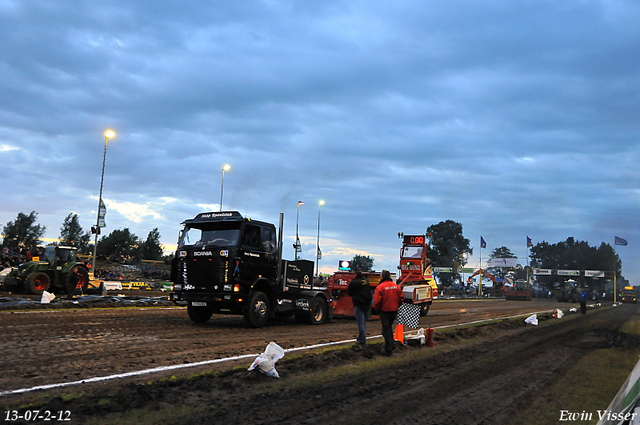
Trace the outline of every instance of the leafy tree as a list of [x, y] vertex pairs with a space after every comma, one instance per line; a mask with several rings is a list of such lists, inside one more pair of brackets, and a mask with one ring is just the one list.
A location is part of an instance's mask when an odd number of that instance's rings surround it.
[[2, 246], [7, 248], [16, 249], [22, 245], [33, 252], [39, 243], [39, 239], [43, 236], [46, 230], [46, 226], [39, 225], [35, 224], [37, 219], [37, 214], [33, 211], [28, 215], [23, 213], [19, 213], [15, 221], [7, 223], [2, 232], [3, 240]]
[[[431, 226], [427, 227], [427, 238], [429, 242], [429, 251], [427, 254], [433, 265], [439, 267], [452, 267], [456, 270], [460, 267], [464, 266], [467, 262], [464, 254], [472, 254], [473, 250], [470, 246], [470, 241], [463, 237], [463, 229], [461, 224], [451, 220], [447, 220]], [[460, 275], [456, 272], [452, 273], [436, 273], [439, 280], [444, 286], [450, 286]]]
[[91, 235], [83, 230], [79, 223], [79, 219], [78, 215], [74, 213], [70, 213], [64, 220], [61, 228], [60, 229], [60, 234], [59, 238], [62, 244], [64, 245], [77, 247], [81, 253], [89, 253], [89, 246]]
[[373, 271], [374, 260], [372, 257], [355, 254], [351, 261], [351, 266], [352, 270], [358, 267], [364, 272], [368, 272]]
[[163, 250], [160, 241], [160, 234], [157, 227], [150, 231], [147, 238], [142, 245], [142, 249], [141, 252], [142, 258], [152, 260], [161, 260], [163, 255]]
[[125, 259], [138, 256], [139, 251], [140, 241], [136, 235], [130, 232], [129, 228], [125, 228], [122, 230], [114, 230], [107, 236], [101, 238], [98, 243], [97, 248], [97, 253], [104, 256], [121, 257]]

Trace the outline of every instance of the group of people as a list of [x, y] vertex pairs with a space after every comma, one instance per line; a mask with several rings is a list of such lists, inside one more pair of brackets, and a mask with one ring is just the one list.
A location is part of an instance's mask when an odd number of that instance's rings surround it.
[[5, 268], [16, 267], [20, 264], [31, 261], [34, 256], [39, 256], [40, 252], [36, 249], [35, 253], [29, 249], [25, 248], [12, 250], [7, 247], [3, 247], [0, 256], [0, 270]]
[[380, 317], [382, 328], [382, 333], [385, 342], [383, 354], [386, 356], [391, 356], [394, 348], [394, 338], [393, 323], [396, 318], [400, 305], [403, 301], [403, 295], [401, 287], [392, 281], [390, 272], [386, 270], [381, 271], [381, 280], [377, 286], [372, 296], [371, 291], [371, 287], [367, 279], [363, 274], [361, 269], [356, 269], [356, 276], [350, 283], [347, 289], [347, 293], [352, 299], [354, 306], [354, 311], [358, 328], [357, 345], [364, 346], [366, 343], [366, 319], [370, 316], [372, 305]]

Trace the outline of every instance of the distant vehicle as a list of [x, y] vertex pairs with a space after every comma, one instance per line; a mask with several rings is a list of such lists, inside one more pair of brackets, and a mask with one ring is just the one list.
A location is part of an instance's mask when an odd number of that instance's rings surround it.
[[174, 288], [169, 298], [175, 302], [186, 302], [188, 316], [194, 323], [206, 323], [214, 313], [243, 315], [248, 326], [259, 328], [276, 316], [285, 317], [295, 316], [297, 320], [316, 325], [324, 323], [330, 316], [329, 304], [331, 300], [328, 291], [314, 287], [313, 280], [314, 263], [308, 260], [286, 261], [281, 259], [283, 217], [281, 213], [277, 239], [275, 225], [243, 217], [238, 211], [225, 211], [202, 213], [182, 223], [184, 227], [180, 233], [177, 250], [171, 266], [171, 279]]
[[531, 301], [532, 297], [532, 289], [523, 278], [515, 281], [515, 286], [510, 288], [505, 288], [504, 292], [506, 300], [512, 300]]
[[577, 285], [575, 280], [570, 279], [560, 284], [556, 297], [559, 302], [567, 302], [578, 303], [579, 299], [580, 289]]
[[638, 294], [636, 288], [632, 286], [625, 286], [623, 290], [622, 289], [621, 300], [624, 303], [637, 303]]
[[62, 290], [66, 292], [72, 288], [81, 288], [85, 293], [89, 285], [88, 269], [84, 263], [77, 261], [77, 248], [65, 246], [46, 246], [42, 259], [21, 264], [17, 267], [12, 268], [11, 272], [5, 277], [4, 284], [9, 290], [22, 291], [36, 295], [40, 295], [45, 291]]

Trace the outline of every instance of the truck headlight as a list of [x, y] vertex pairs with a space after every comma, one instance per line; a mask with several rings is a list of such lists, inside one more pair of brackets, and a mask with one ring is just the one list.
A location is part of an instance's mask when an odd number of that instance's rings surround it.
[[174, 290], [178, 291], [182, 290], [182, 284], [174, 284], [173, 287]]
[[225, 292], [226, 291], [231, 291], [232, 289], [232, 285], [230, 284], [225, 284], [223, 288]]

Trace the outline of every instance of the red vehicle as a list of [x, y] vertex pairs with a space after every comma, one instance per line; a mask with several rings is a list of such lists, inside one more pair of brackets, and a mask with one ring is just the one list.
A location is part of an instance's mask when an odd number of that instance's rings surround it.
[[[354, 316], [353, 304], [351, 298], [347, 293], [347, 289], [349, 284], [356, 276], [355, 272], [350, 270], [342, 270], [334, 273], [328, 280], [327, 288], [331, 295], [332, 300], [331, 305], [333, 309], [334, 315], [343, 316]], [[374, 291], [381, 279], [381, 272], [362, 272], [369, 282], [372, 291]], [[391, 274], [392, 279], [395, 280], [395, 274]]]
[[431, 262], [427, 257], [427, 248], [425, 235], [405, 235], [399, 232], [398, 236], [404, 241], [400, 253], [400, 267], [401, 275], [397, 282], [403, 289], [403, 293], [405, 301], [412, 300], [412, 303], [420, 305], [421, 309], [421, 316], [426, 316], [433, 300], [438, 296], [438, 289], [432, 274]]
[[[403, 245], [400, 252], [400, 265], [401, 277], [395, 282], [402, 287], [405, 301], [421, 306], [421, 317], [426, 315], [434, 297], [437, 297], [438, 292], [436, 284], [432, 276], [430, 262], [426, 256], [427, 249], [425, 235], [413, 236], [406, 236], [399, 234], [403, 240]], [[354, 316], [352, 300], [347, 294], [348, 285], [355, 276], [355, 272], [348, 270], [335, 272], [329, 279], [327, 287], [333, 300], [331, 304], [335, 315]], [[362, 273], [368, 280], [373, 291], [380, 281], [380, 272]], [[393, 280], [396, 274], [391, 274]]]

